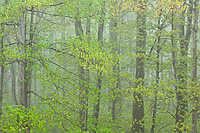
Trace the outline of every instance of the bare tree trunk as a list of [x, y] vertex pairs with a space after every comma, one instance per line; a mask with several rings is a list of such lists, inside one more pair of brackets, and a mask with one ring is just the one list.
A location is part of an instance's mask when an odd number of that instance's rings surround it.
[[[11, 84], [12, 88], [13, 101], [15, 105], [18, 105], [17, 97], [16, 92], [16, 74], [15, 70], [16, 66], [15, 68], [15, 63], [12, 63], [10, 66], [11, 76], [11, 80], [12, 86]], [[7, 39], [8, 44], [11, 44], [10, 39], [8, 36]]]
[[[32, 60], [31, 62], [29, 58], [31, 57], [27, 57], [27, 59], [25, 59], [24, 68], [25, 66], [24, 74], [25, 82], [24, 82], [25, 98], [25, 102], [27, 106], [28, 110], [30, 108], [30, 104], [31, 92], [30, 94], [31, 88], [31, 75], [32, 69], [31, 71], [32, 64]], [[33, 20], [34, 18], [34, 9], [35, 8], [31, 7], [31, 15], [30, 30], [29, 42], [27, 46], [25, 48], [25, 52], [27, 52], [27, 49], [29, 49], [28, 51], [32, 52], [31, 53], [30, 55], [32, 55], [33, 52], [31, 51], [33, 50], [32, 47], [33, 40], [34, 34]]]
[[22, 16], [19, 17], [18, 34], [18, 38], [19, 44], [18, 44], [20, 56], [20, 58], [18, 62], [18, 91], [19, 105], [21, 105], [25, 107], [27, 107], [26, 102], [25, 98], [26, 99], [27, 98], [25, 94], [24, 85], [24, 69], [25, 71], [23, 55], [24, 53], [24, 48], [26, 41], [25, 43], [26, 33], [26, 24], [25, 9], [21, 9]]
[[16, 95], [16, 76], [14, 64], [13, 62], [10, 66], [11, 75], [12, 81], [12, 89], [13, 101], [15, 105], [18, 105], [18, 103]]
[[[193, 65], [193, 76], [194, 88], [196, 88], [197, 84], [197, 57], [197, 35], [198, 29], [199, 13], [199, 9], [197, 8], [199, 4], [199, 0], [196, 0], [194, 3], [194, 22], [193, 37], [193, 62], [194, 60]], [[192, 122], [193, 126], [192, 129], [192, 133], [197, 133], [197, 110], [199, 109], [197, 109], [199, 101], [198, 102], [198, 93], [197, 91], [199, 90], [194, 90], [193, 95], [194, 93], [193, 103], [192, 118]], [[196, 93], [197, 95], [195, 95]]]
[[[115, 30], [116, 30], [117, 23], [115, 19], [116, 18], [111, 18], [110, 21], [110, 38], [112, 46], [112, 53], [115, 54], [116, 54], [117, 51], [118, 53], [117, 48], [119, 46], [115, 46], [117, 45], [117, 34]], [[113, 93], [110, 95], [113, 95], [112, 106], [112, 112], [111, 110], [112, 116], [112, 121], [115, 122], [116, 116], [116, 101], [117, 103], [116, 98], [116, 94], [115, 90], [117, 86], [117, 83], [113, 85], [111, 89], [111, 93]], [[115, 76], [117, 76], [118, 71], [117, 68], [117, 62], [114, 62], [113, 71]]]
[[[145, 29], [146, 17], [144, 11], [144, 7], [145, 7], [143, 1], [141, 0], [140, 2], [139, 0], [140, 6], [139, 6], [143, 11], [139, 12], [137, 12], [137, 33], [136, 52], [137, 57], [136, 58], [136, 80], [135, 87], [137, 88], [143, 86], [144, 86], [144, 78], [145, 74], [144, 67], [144, 59], [143, 55], [145, 55], [146, 39], [146, 27]], [[144, 133], [144, 107], [143, 94], [139, 92], [134, 92], [134, 96], [133, 94], [134, 99], [133, 103], [132, 120], [132, 133], [137, 133], [141, 132]]]

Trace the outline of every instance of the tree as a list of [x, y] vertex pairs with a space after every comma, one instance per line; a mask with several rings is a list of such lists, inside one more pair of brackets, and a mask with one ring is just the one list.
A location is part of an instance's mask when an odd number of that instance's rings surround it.
[[[98, 89], [94, 91], [96, 91], [95, 93], [97, 94], [94, 94], [98, 96], [97, 97], [95, 100], [94, 106], [93, 117], [94, 121], [93, 119], [93, 126], [96, 127], [98, 126], [99, 115], [100, 111], [100, 101], [101, 97], [102, 85], [102, 78], [103, 70], [101, 70], [97, 69], [97, 83], [96, 87]], [[103, 47], [103, 33], [104, 29], [105, 17], [105, 1], [103, 1], [101, 7], [101, 16], [99, 20], [98, 35], [98, 41], [100, 44], [100, 49], [104, 48]], [[98, 61], [97, 64], [100, 64], [100, 61]], [[96, 130], [92, 131], [96, 133]]]
[[[182, 127], [184, 127], [184, 120], [186, 116], [187, 106], [187, 99], [184, 97], [187, 96], [187, 63], [188, 49], [188, 45], [190, 40], [191, 32], [191, 23], [192, 19], [191, 16], [188, 16], [188, 24], [185, 32], [185, 23], [184, 25], [185, 18], [184, 13], [185, 15], [186, 10], [183, 10], [180, 15], [180, 20], [184, 21], [180, 24], [179, 28], [180, 28], [179, 36], [180, 38], [180, 53], [181, 51], [180, 57], [180, 61], [178, 67], [173, 69], [177, 69], [177, 73], [174, 74], [177, 74], [177, 81], [178, 85], [176, 89], [177, 102], [176, 113], [176, 124], [175, 131], [182, 132], [181, 130], [183, 130]], [[190, 1], [190, 7], [188, 8], [188, 12], [191, 13], [192, 13], [192, 9], [191, 4], [192, 6], [192, 1]], [[183, 7], [186, 3], [186, 0], [183, 5]], [[186, 31], [186, 36], [185, 34]]]
[[[110, 39], [112, 51], [112, 54], [116, 54], [118, 52], [117, 49], [118, 45], [117, 47], [118, 43], [117, 45], [117, 34], [116, 30], [117, 26], [117, 21], [115, 16], [112, 16], [110, 20], [110, 37], [109, 35]], [[118, 82], [113, 84], [115, 85], [111, 87], [111, 95], [113, 96], [112, 103], [112, 121], [115, 122], [116, 116], [116, 89], [118, 88], [117, 86]], [[117, 68], [117, 64], [114, 60], [113, 63], [113, 73], [116, 74], [118, 73]], [[115, 2], [111, 4], [115, 5], [117, 3]], [[115, 10], [114, 13], [115, 15]]]
[[[199, 11], [197, 7], [199, 6], [199, 0], [196, 0], [194, 3], [194, 18], [193, 22], [194, 20], [193, 36], [193, 80], [194, 88], [198, 88], [197, 85], [197, 79], [198, 81], [197, 76], [197, 37], [198, 27], [199, 15]], [[199, 101], [198, 98], [198, 90], [194, 89], [193, 92], [193, 101], [192, 118], [192, 125], [193, 123], [192, 131], [193, 133], [197, 133], [197, 117], [198, 119], [197, 114], [198, 116], [197, 111], [199, 109], [197, 109]]]
[[1, 35], [0, 33], [1, 37], [1, 73], [0, 88], [0, 121], [1, 119], [2, 112], [3, 102], [3, 87], [4, 83], [3, 85], [4, 81], [4, 48], [3, 33], [4, 30], [1, 24], [1, 33], [0, 31]]
[[[135, 88], [141, 89], [141, 93], [144, 85], [144, 73], [145, 75], [144, 68], [145, 63], [144, 60], [145, 51], [146, 39], [146, 29], [145, 25], [146, 21], [145, 16], [145, 2], [143, 1], [139, 1], [139, 5], [140, 11], [137, 12], [137, 33], [136, 52], [136, 77]], [[144, 105], [143, 96], [140, 92], [135, 91], [134, 93], [133, 110], [133, 116], [132, 114], [133, 120], [132, 133], [137, 132], [144, 132]]]
[[26, 45], [26, 26], [25, 28], [26, 22], [26, 18], [25, 9], [20, 9], [21, 13], [21, 16], [17, 19], [19, 20], [18, 23], [19, 21], [18, 30], [18, 47], [20, 55], [20, 59], [18, 63], [18, 91], [19, 105], [21, 105], [25, 107], [27, 107], [27, 104], [25, 99], [27, 98], [26, 95], [24, 85], [24, 69], [25, 71], [24, 62], [23, 54], [24, 52], [24, 48]]
[[[0, 94], [4, 95], [4, 102], [2, 107], [2, 113], [0, 123], [0, 130], [4, 132], [108, 132], [175, 132], [181, 132], [193, 130], [193, 132], [197, 132], [198, 127], [197, 120], [198, 113], [197, 109], [198, 105], [199, 79], [197, 71], [199, 65], [197, 61], [199, 55], [197, 46], [198, 28], [198, 0], [195, 4], [192, 0], [185, 1], [176, 0], [164, 0], [150, 1], [140, 0], [136, 1], [128, 0], [95, 0], [79, 1], [67, 0], [59, 1], [55, 0], [39, 1], [17, 1], [11, 0], [4, 6], [2, 6], [0, 15], [1, 33], [3, 28], [3, 34], [1, 34], [0, 59], [1, 75], [2, 73], [0, 87], [4, 89]], [[18, 78], [18, 90], [20, 92], [15, 94], [15, 79]], [[17, 73], [15, 67], [18, 62], [18, 71]], [[15, 107], [12, 103], [19, 104]], [[18, 94], [18, 100], [15, 98]], [[194, 5], [194, 12], [192, 9]]]

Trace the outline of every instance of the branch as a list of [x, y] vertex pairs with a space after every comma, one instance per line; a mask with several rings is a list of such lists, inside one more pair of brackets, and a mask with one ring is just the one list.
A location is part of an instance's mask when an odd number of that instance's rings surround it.
[[76, 76], [80, 76], [79, 75], [68, 70], [56, 63], [51, 61], [48, 61], [51, 63], [57, 66], [70, 73]]
[[19, 23], [13, 22], [5, 22], [1, 23], [1, 25], [17, 25]]
[[[56, 14], [47, 13], [43, 11], [44, 12], [38, 11], [33, 11], [39, 13], [40, 13], [51, 16], [56, 16], [60, 17], [60, 15]], [[71, 18], [73, 17], [69, 16], [66, 15], [66, 16], [63, 17]], [[29, 9], [29, 11], [30, 11], [30, 10]]]
[[[32, 91], [28, 91], [27, 93], [31, 93], [35, 95], [43, 100], [48, 101], [48, 100], [52, 100], [54, 98], [45, 98]], [[67, 106], [66, 104], [66, 107], [70, 109], [76, 113], [80, 113], [79, 112], [72, 108]], [[62, 105], [62, 103], [56, 100], [56, 102]], [[54, 100], [55, 102], [55, 99]]]

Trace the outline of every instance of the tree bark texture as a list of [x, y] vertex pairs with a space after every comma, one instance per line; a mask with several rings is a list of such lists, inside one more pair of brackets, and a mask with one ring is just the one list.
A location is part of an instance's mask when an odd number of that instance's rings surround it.
[[[144, 59], [146, 43], [146, 29], [145, 25], [146, 21], [146, 17], [143, 11], [140, 12], [137, 12], [137, 33], [136, 52], [136, 78], [135, 88], [142, 88], [141, 86], [145, 85], [144, 84], [144, 78], [145, 74], [144, 69]], [[133, 102], [132, 119], [132, 133], [140, 133], [140, 132], [144, 133], [144, 104], [143, 97], [142, 93], [138, 92], [135, 91], [133, 96], [134, 98]], [[143, 10], [144, 10], [143, 0], [142, 2], [142, 0], [138, 2], [142, 5], [139, 7]]]
[[[197, 35], [198, 29], [199, 13], [199, 9], [197, 8], [199, 4], [199, 0], [195, 0], [194, 5], [194, 18], [193, 23], [194, 21], [193, 37], [193, 78], [194, 86], [196, 89], [197, 85]], [[197, 133], [197, 121], [198, 115], [197, 110], [199, 109], [197, 109], [199, 101], [198, 100], [198, 95], [196, 90], [194, 90], [193, 101], [192, 119], [192, 125], [193, 123], [192, 132], [193, 133]]]
[[[4, 59], [5, 59], [3, 55], [4, 49], [3, 51], [4, 46], [3, 41], [3, 35], [1, 38], [1, 43], [0, 41], [1, 45], [1, 54], [0, 58], [1, 56], [0, 62], [1, 60], [1, 73], [0, 88], [0, 121], [1, 119], [2, 112], [3, 102], [3, 90], [4, 76]], [[2, 34], [4, 30], [3, 30], [3, 26], [0, 30], [2, 30], [0, 33], [0, 36]]]
[[[183, 127], [186, 115], [187, 107], [188, 102], [186, 98], [187, 94], [187, 88], [186, 90], [187, 80], [187, 60], [188, 50], [188, 46], [190, 39], [191, 33], [191, 29], [192, 17], [190, 16], [188, 16], [188, 24], [186, 28], [185, 29], [185, 24], [183, 23], [179, 26], [180, 32], [179, 31], [180, 45], [180, 51], [181, 49], [180, 59], [177, 71], [177, 74], [178, 84], [176, 92], [177, 100], [176, 115], [175, 113], [176, 119], [175, 125], [176, 123], [175, 131], [182, 133], [183, 131], [182, 129]], [[183, 11], [181, 15], [180, 14], [180, 18], [183, 22], [185, 21], [185, 17], [186, 11]], [[189, 14], [193, 13], [192, 12], [192, 2], [191, 0], [189, 1], [190, 6], [188, 10]], [[186, 0], [185, 3], [186, 5]], [[186, 31], [186, 35], [185, 33]], [[182, 39], [183, 38], [185, 39]]]
[[161, 19], [160, 21], [161, 14], [159, 15], [158, 24], [158, 33], [159, 31], [158, 35], [159, 35], [157, 40], [159, 41], [157, 42], [158, 44], [156, 51], [157, 56], [156, 59], [157, 57], [156, 66], [156, 83], [154, 91], [155, 96], [154, 94], [153, 110], [152, 117], [152, 122], [151, 133], [154, 133], [156, 122], [157, 105], [158, 96], [157, 96], [159, 84], [160, 77], [159, 73], [160, 75], [160, 58], [161, 44], [162, 46], [161, 41], [161, 35], [160, 37], [161, 31], [163, 27], [159, 26], [161, 25]]
[[[15, 73], [16, 69], [15, 70], [16, 66], [15, 68], [16, 64], [14, 63], [13, 62], [10, 66], [11, 76], [11, 81], [12, 93], [13, 101], [15, 105], [18, 105], [17, 97], [16, 90], [16, 71]], [[8, 44], [11, 44], [10, 37], [7, 37], [7, 40]]]
[[[97, 70], [97, 86], [96, 84], [97, 89], [95, 93], [96, 93], [97, 97], [94, 105], [93, 118], [93, 124], [94, 128], [97, 128], [98, 124], [99, 115], [100, 107], [100, 100], [102, 85], [102, 70]], [[98, 31], [98, 42], [100, 43], [100, 47], [99, 48], [101, 49], [103, 45], [103, 35], [104, 23], [105, 19], [104, 21], [105, 11], [105, 1], [104, 1], [102, 6], [101, 9], [101, 14], [102, 16], [100, 17]], [[94, 129], [93, 132], [96, 133], [98, 130], [99, 129]], [[95, 62], [99, 64], [101, 62]]]
[[27, 99], [24, 88], [24, 69], [25, 71], [24, 61], [23, 57], [25, 44], [27, 42], [25, 41], [26, 35], [26, 24], [25, 9], [21, 9], [22, 16], [19, 17], [18, 34], [18, 46], [19, 50], [20, 58], [18, 62], [18, 93], [19, 105], [21, 105], [25, 107], [27, 107], [26, 102], [25, 98], [26, 99]]
[[[82, 131], [87, 131], [87, 127], [88, 111], [87, 107], [88, 103], [88, 95], [85, 94], [88, 93], [88, 84], [85, 82], [87, 82], [87, 78], [88, 78], [86, 74], [87, 74], [87, 72], [82, 65], [83, 61], [82, 59], [81, 62], [80, 60], [78, 65], [79, 77], [79, 87], [80, 85], [79, 94], [79, 121], [80, 127]], [[84, 40], [82, 39], [83, 31], [82, 27], [81, 18], [75, 18], [75, 27], [76, 37], [78, 37], [80, 41]], [[78, 56], [81, 57], [81, 55]]]
[[[116, 51], [117, 53], [117, 34], [115, 30], [116, 30], [117, 24], [116, 20], [113, 18], [111, 18], [110, 21], [110, 39], [112, 46], [111, 44], [112, 48], [112, 52], [114, 55]], [[116, 86], [117, 88], [117, 83], [114, 83], [111, 89], [111, 93], [113, 93], [110, 95], [113, 95], [112, 106], [112, 112], [111, 110], [112, 114], [112, 121], [115, 122], [116, 114], [116, 101], [117, 103], [116, 98], [116, 94], [117, 96], [115, 89], [117, 89]], [[118, 76], [117, 75], [117, 62], [114, 62], [113, 71], [114, 75]]]
[[18, 105], [17, 97], [16, 92], [16, 79], [15, 66], [14, 68], [15, 64], [13, 62], [10, 66], [11, 74], [11, 76], [12, 80], [11, 78], [12, 82], [12, 96], [13, 94], [12, 98], [13, 96], [13, 101], [15, 105]]

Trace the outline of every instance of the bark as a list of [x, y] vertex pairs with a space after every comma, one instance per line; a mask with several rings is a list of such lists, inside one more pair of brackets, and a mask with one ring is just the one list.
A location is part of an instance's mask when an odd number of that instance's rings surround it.
[[[146, 41], [146, 30], [145, 25], [146, 21], [146, 17], [143, 10], [142, 12], [137, 12], [137, 33], [136, 52], [136, 78], [135, 88], [143, 88], [140, 86], [144, 86], [144, 78], [145, 74], [144, 67], [144, 60]], [[134, 92], [133, 98], [134, 97], [133, 103], [132, 118], [132, 133], [137, 133], [141, 132], [144, 133], [144, 107], [143, 94], [139, 92]], [[144, 10], [144, 8], [143, 1], [139, 1], [140, 5], [141, 5], [140, 8]]]
[[[122, 114], [122, 99], [121, 86], [120, 71], [120, 61], [118, 57], [117, 62], [117, 83], [116, 87], [119, 91], [118, 90], [116, 99], [117, 109], [117, 115], [121, 116]], [[118, 55], [120, 55], [120, 45], [119, 43], [117, 50]]]
[[[197, 37], [199, 16], [199, 12], [198, 8], [197, 8], [199, 4], [199, 0], [196, 0], [194, 3], [194, 22], [193, 37], [193, 62], [194, 60], [193, 65], [193, 77], [194, 87], [198, 86], [197, 85]], [[199, 101], [198, 100], [198, 96], [197, 96], [198, 94], [197, 90], [194, 90], [193, 95], [194, 93], [193, 103], [192, 118], [192, 122], [193, 126], [192, 129], [192, 133], [197, 133], [197, 110], [199, 109], [197, 109]]]
[[[32, 65], [32, 61], [30, 61], [30, 57], [28, 57], [25, 59], [24, 68], [25, 66], [24, 75], [25, 80], [24, 84], [25, 104], [28, 109], [30, 108], [30, 104], [31, 92], [30, 94], [31, 88], [31, 73], [32, 73], [31, 69]], [[32, 46], [34, 34], [33, 20], [34, 18], [34, 9], [35, 8], [31, 7], [31, 16], [30, 27], [29, 42], [26, 46], [25, 48], [25, 52], [27, 52], [27, 49], [31, 49], [28, 51], [30, 51], [32, 56], [33, 51]]]
[[[83, 115], [84, 127], [84, 131], [85, 131], [89, 130], [87, 129], [88, 117], [88, 102], [89, 90], [90, 86], [89, 88], [90, 84], [89, 86], [89, 62], [87, 62], [87, 67], [82, 69], [84, 70], [83, 76], [84, 74], [84, 79], [86, 84], [84, 85], [83, 92], [85, 92], [84, 97], [84, 99], [82, 99], [84, 104]], [[87, 18], [86, 31], [87, 44], [88, 43], [90, 43], [90, 18]]]
[[[93, 116], [93, 124], [94, 128], [97, 128], [97, 129], [94, 129], [93, 132], [96, 133], [98, 130], [97, 126], [98, 126], [98, 122], [100, 107], [100, 100], [102, 85], [102, 70], [97, 70], [97, 88], [96, 92], [97, 98], [95, 102]], [[104, 1], [102, 6], [101, 8], [101, 12], [102, 16], [100, 17], [98, 31], [98, 41], [100, 44], [101, 45], [100, 48], [101, 49], [103, 45], [103, 35], [104, 23], [105, 19], [104, 21], [105, 11], [105, 1]], [[101, 62], [97, 62], [98, 64]], [[97, 100], [97, 104], [96, 102]]]
[[[188, 45], [190, 40], [191, 32], [191, 27], [192, 17], [190, 16], [188, 16], [188, 23], [187, 27], [185, 29], [185, 24], [183, 22], [179, 27], [180, 31], [179, 36], [181, 38], [180, 43], [180, 47], [181, 51], [179, 64], [177, 72], [178, 84], [178, 86], [176, 92], [177, 99], [176, 116], [176, 120], [175, 125], [176, 123], [175, 131], [182, 133], [183, 131], [180, 129], [184, 128], [184, 123], [186, 115], [187, 107], [188, 102], [186, 97], [187, 95], [187, 87], [186, 89], [187, 81], [187, 63], [188, 49]], [[181, 21], [185, 21], [185, 17], [186, 11], [183, 11], [180, 17]], [[190, 14], [192, 13], [192, 9], [191, 4], [192, 6], [192, 1], [190, 0], [190, 6], [188, 12]], [[186, 36], [185, 34], [185, 30], [186, 29]]]
[[[4, 59], [5, 59], [3, 55], [4, 49], [3, 51], [4, 46], [3, 41], [3, 35], [1, 38], [1, 61], [0, 59], [1, 63], [1, 72], [0, 87], [0, 121], [1, 119], [2, 112], [3, 102], [3, 90], [4, 76]], [[0, 36], [2, 34], [4, 30], [3, 31], [3, 27], [2, 30], [1, 28], [2, 32], [0, 32]]]
[[18, 104], [16, 93], [16, 78], [15, 67], [13, 66], [15, 66], [13, 62], [10, 66], [11, 75], [12, 85], [12, 89], [13, 101], [15, 105], [19, 105]]
[[[78, 65], [79, 77], [79, 87], [80, 85], [79, 94], [79, 121], [80, 127], [82, 131], [87, 131], [87, 123], [88, 111], [87, 107], [88, 103], [87, 104], [88, 100], [87, 102], [88, 99], [86, 94], [88, 90], [87, 86], [89, 86], [85, 83], [87, 82], [86, 77], [87, 79], [86, 73], [87, 73], [84, 68], [81, 64], [83, 63], [83, 60], [82, 60], [78, 62], [80, 63]], [[81, 18], [76, 17], [75, 20], [75, 27], [76, 37], [78, 37], [80, 41], [84, 40], [82, 39], [83, 31], [82, 27]], [[78, 56], [81, 57], [81, 55]]]
[[161, 14], [159, 15], [158, 24], [158, 33], [159, 31], [158, 36], [159, 34], [158, 38], [158, 42], [157, 42], [158, 44], [156, 52], [157, 56], [156, 59], [157, 57], [156, 66], [156, 83], [155, 88], [154, 92], [155, 90], [154, 102], [153, 107], [153, 111], [152, 122], [151, 133], [154, 133], [156, 121], [157, 105], [157, 96], [159, 84], [160, 76], [159, 77], [160, 70], [160, 66], [159, 68], [160, 64], [160, 57], [161, 43], [160, 45], [161, 41], [161, 36], [160, 36], [162, 28], [160, 22], [161, 22], [160, 20]]
[[99, 71], [98, 69], [97, 74], [97, 93], [96, 91], [97, 99], [96, 98], [97, 102], [98, 103], [94, 102], [97, 104], [94, 105], [93, 118], [93, 124], [94, 128], [97, 128], [92, 130], [94, 131], [92, 132], [96, 133], [98, 130], [97, 125], [98, 127], [98, 122], [100, 107], [100, 97], [101, 93], [102, 81], [102, 71]]
[[29, 69], [31, 69], [29, 65], [31, 65], [28, 63], [30, 63], [26, 58], [24, 65], [24, 70], [25, 68], [24, 72], [24, 76], [25, 80], [24, 85], [24, 98], [25, 106], [26, 108], [30, 108], [30, 94], [32, 93], [28, 93], [31, 91], [31, 79], [30, 81], [31, 75], [31, 70]]
[[[116, 22], [115, 18], [111, 18], [110, 21], [110, 38], [112, 46], [112, 53], [116, 55], [116, 52], [118, 52], [117, 49], [117, 34], [115, 30], [116, 30], [117, 24], [117, 20]], [[116, 116], [116, 93], [115, 89], [117, 89], [117, 85], [118, 83], [115, 84], [115, 82], [113, 86], [111, 89], [112, 94], [110, 95], [113, 95], [112, 106], [112, 112], [111, 110], [112, 116], [112, 121], [115, 122]], [[113, 71], [115, 76], [117, 76], [118, 71], [117, 68], [117, 62], [114, 62]]]
[[[15, 63], [13, 63], [10, 65], [11, 77], [11, 81], [12, 93], [13, 101], [15, 105], [18, 105], [17, 97], [16, 90], [16, 76], [15, 67]], [[7, 40], [8, 44], [11, 44], [10, 39], [8, 36]]]
[[[38, 91], [37, 83], [37, 79], [35, 77], [33, 80], [33, 89], [36, 94]], [[35, 98], [38, 96], [34, 95], [34, 99]], [[34, 75], [36, 75], [36, 71], [35, 70]], [[34, 100], [33, 102], [35, 102]]]
[[27, 107], [25, 100], [26, 96], [25, 98], [24, 82], [24, 68], [25, 70], [24, 64], [24, 60], [22, 56], [23, 56], [24, 52], [24, 48], [26, 41], [25, 43], [26, 33], [26, 24], [25, 9], [21, 9], [22, 16], [19, 17], [18, 34], [18, 46], [19, 50], [20, 58], [18, 62], [18, 93], [19, 105], [21, 105], [25, 107]]

